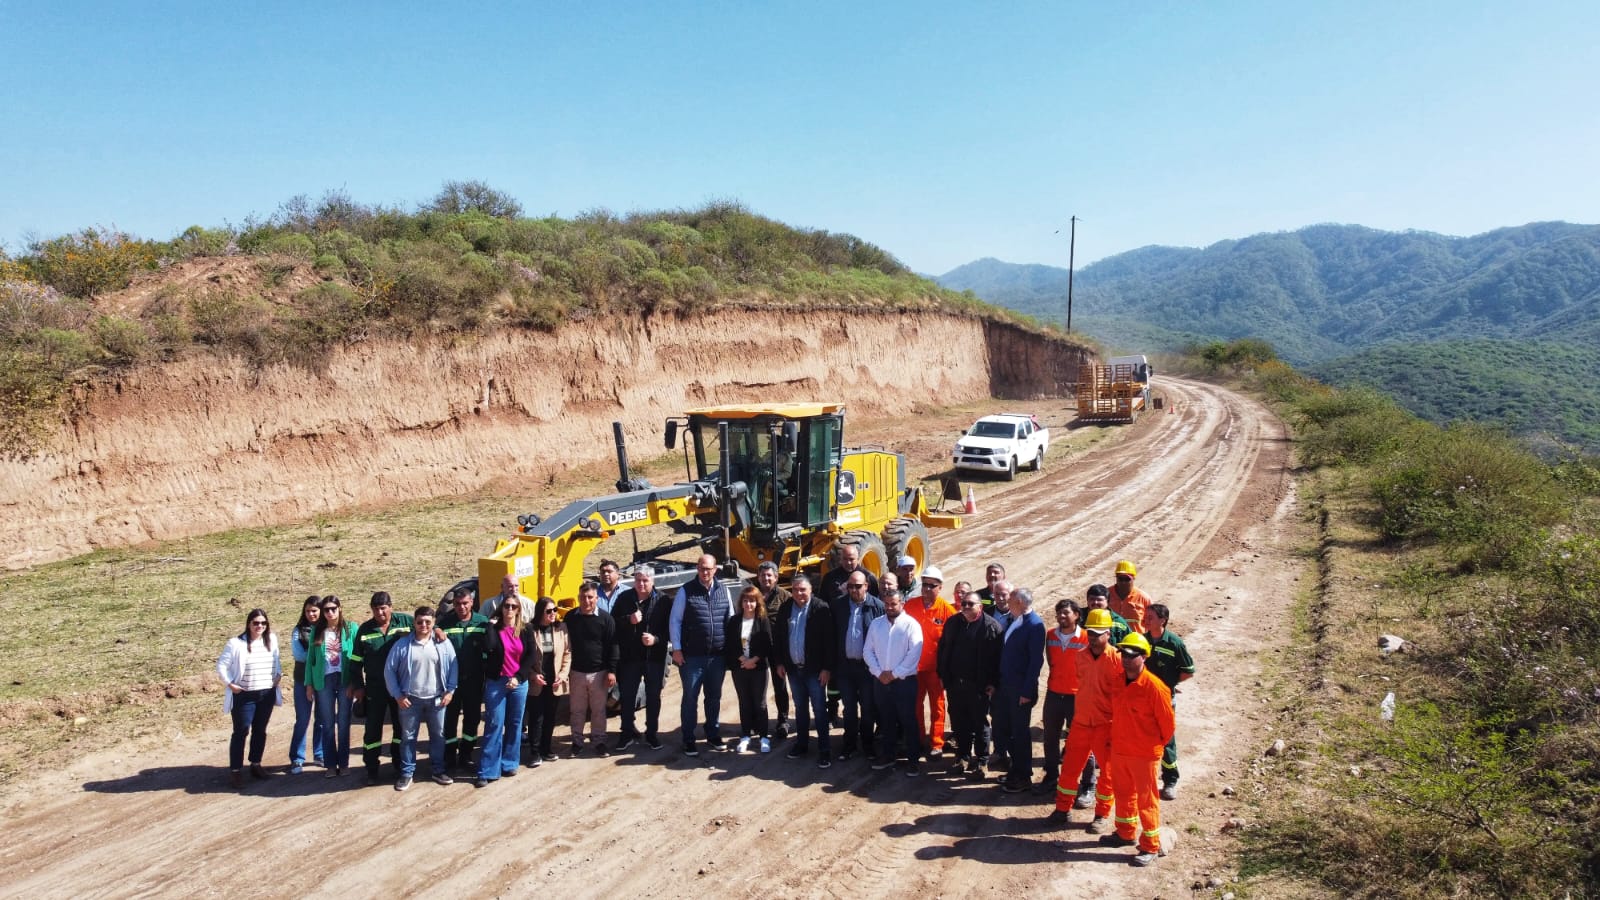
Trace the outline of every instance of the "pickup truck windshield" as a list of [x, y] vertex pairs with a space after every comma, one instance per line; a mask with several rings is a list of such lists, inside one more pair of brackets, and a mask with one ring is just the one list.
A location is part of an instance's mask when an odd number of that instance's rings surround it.
[[993, 438], [1010, 439], [1016, 437], [1016, 426], [1011, 424], [996, 422], [985, 422], [981, 421], [976, 423], [969, 433], [972, 436]]

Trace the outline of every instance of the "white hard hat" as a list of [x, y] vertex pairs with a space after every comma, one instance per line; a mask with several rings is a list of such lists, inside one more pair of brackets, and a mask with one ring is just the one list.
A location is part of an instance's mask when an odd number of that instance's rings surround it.
[[925, 568], [921, 577], [924, 579], [930, 579], [942, 583], [944, 579], [942, 572], [937, 566], [930, 565]]

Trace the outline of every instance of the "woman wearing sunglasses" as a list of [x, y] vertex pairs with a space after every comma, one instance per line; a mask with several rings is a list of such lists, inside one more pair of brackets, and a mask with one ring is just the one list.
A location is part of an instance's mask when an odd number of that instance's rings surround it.
[[521, 726], [529, 683], [540, 670], [540, 652], [534, 625], [524, 617], [523, 598], [513, 594], [504, 598], [481, 637], [485, 675], [483, 729], [476, 787], [482, 788], [501, 777], [515, 776], [520, 763]]
[[314, 697], [317, 719], [322, 731], [321, 754], [326, 767], [325, 777], [333, 777], [344, 774], [349, 764], [349, 740], [352, 709], [351, 702], [344, 689], [346, 667], [358, 664], [348, 660], [353, 648], [357, 626], [343, 618], [339, 597], [330, 595], [322, 599], [320, 619], [314, 624], [308, 649], [304, 685], [300, 687], [308, 698]]
[[556, 759], [552, 747], [558, 698], [568, 693], [571, 654], [565, 625], [558, 617], [558, 607], [553, 599], [547, 596], [536, 601], [531, 622], [540, 651], [540, 668], [529, 686], [524, 718], [529, 746], [527, 766], [534, 767]]
[[217, 662], [217, 672], [227, 689], [224, 695], [224, 710], [232, 715], [233, 731], [229, 749], [230, 780], [233, 787], [242, 787], [246, 738], [249, 737], [249, 758], [251, 774], [257, 778], [265, 778], [265, 773], [260, 764], [266, 743], [266, 730], [274, 706], [282, 703], [278, 688], [282, 673], [277, 643], [265, 611], [257, 608], [248, 613], [244, 632], [229, 640]]

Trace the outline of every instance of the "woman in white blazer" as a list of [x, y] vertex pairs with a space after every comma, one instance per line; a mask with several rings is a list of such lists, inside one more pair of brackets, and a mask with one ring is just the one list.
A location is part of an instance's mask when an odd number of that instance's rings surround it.
[[246, 737], [250, 737], [249, 756], [251, 774], [257, 778], [266, 778], [261, 762], [266, 743], [266, 729], [274, 707], [282, 703], [279, 685], [283, 674], [275, 635], [271, 631], [269, 618], [264, 610], [256, 608], [247, 615], [245, 632], [229, 640], [217, 662], [216, 670], [227, 689], [224, 695], [224, 711], [231, 713], [233, 724], [229, 761], [232, 787], [242, 787]]

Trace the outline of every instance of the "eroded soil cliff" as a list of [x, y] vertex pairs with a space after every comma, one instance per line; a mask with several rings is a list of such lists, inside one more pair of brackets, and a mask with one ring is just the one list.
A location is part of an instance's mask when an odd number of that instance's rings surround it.
[[244, 362], [203, 356], [140, 370], [92, 387], [50, 448], [31, 460], [0, 462], [0, 566], [17, 569], [96, 549], [190, 536], [239, 526], [281, 523], [366, 505], [475, 491], [500, 478], [539, 478], [611, 455], [609, 422], [621, 420], [630, 443], [659, 448], [664, 417], [701, 404], [812, 399], [843, 399], [854, 413], [903, 415], [926, 403], [960, 403], [988, 396], [1024, 398], [1064, 393], [1087, 350], [1003, 324], [936, 313], [725, 312], [706, 317], [572, 323], [554, 334], [520, 331], [410, 343], [366, 343], [337, 352], [321, 375], [285, 365], [261, 370]]

